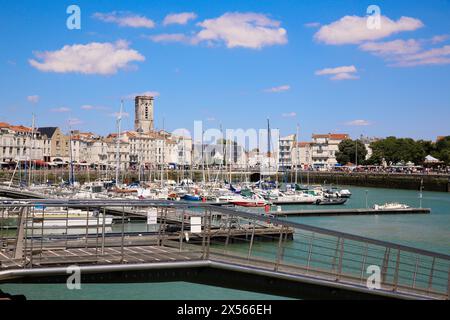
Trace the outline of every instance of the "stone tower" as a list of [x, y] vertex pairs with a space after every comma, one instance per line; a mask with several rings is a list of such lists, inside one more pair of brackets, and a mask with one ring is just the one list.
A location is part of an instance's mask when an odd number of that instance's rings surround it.
[[135, 96], [135, 130], [145, 132], [153, 131], [154, 127], [154, 98], [151, 96]]

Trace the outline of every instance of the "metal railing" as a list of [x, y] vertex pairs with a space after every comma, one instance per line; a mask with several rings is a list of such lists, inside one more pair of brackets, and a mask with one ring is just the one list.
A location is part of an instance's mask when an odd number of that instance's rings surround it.
[[[157, 261], [177, 261], [186, 258], [224, 262], [322, 280], [362, 288], [372, 288], [410, 297], [449, 299], [450, 269], [450, 256], [397, 244], [287, 221], [265, 215], [198, 203], [139, 200], [28, 200], [0, 205], [0, 270], [27, 268], [69, 264], [90, 264], [135, 263]], [[156, 211], [157, 224], [132, 224], [138, 229], [132, 231], [127, 223], [131, 219], [147, 219], [147, 212]], [[71, 225], [75, 220], [70, 213], [74, 208], [89, 212], [77, 220], [85, 219], [84, 224]], [[55, 226], [50, 223], [57, 218], [48, 212], [48, 208], [63, 208], [57, 219], [66, 223]], [[200, 231], [193, 232], [192, 217], [201, 217]], [[110, 214], [114, 214], [116, 223], [111, 228], [104, 225]], [[378, 288], [376, 275], [379, 270], [380, 278]]]

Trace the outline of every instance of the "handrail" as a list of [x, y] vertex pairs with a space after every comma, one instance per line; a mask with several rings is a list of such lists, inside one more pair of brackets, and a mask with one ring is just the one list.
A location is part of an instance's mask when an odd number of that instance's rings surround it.
[[183, 209], [196, 208], [213, 210], [224, 214], [238, 216], [242, 218], [250, 219], [265, 222], [269, 219], [272, 224], [280, 225], [326, 235], [348, 239], [401, 250], [446, 260], [450, 260], [450, 255], [395, 243], [342, 232], [280, 219], [275, 217], [268, 217], [244, 211], [201, 203], [195, 203], [183, 201], [153, 200], [137, 200], [123, 199], [125, 200], [83, 199], [42, 199], [15, 199], [11, 202], [23, 202], [25, 203], [0, 204], [0, 208], [5, 207], [17, 206], [32, 207], [38, 205], [43, 205], [51, 207], [62, 206], [68, 206], [73, 208], [86, 207], [127, 207], [147, 207], [176, 208]]

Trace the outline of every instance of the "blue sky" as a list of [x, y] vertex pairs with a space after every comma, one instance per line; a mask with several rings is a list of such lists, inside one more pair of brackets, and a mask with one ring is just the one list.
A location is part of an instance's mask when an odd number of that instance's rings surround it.
[[[280, 128], [282, 134], [295, 133], [296, 123], [300, 124], [301, 140], [309, 140], [312, 133], [345, 132], [355, 136], [362, 134], [381, 137], [391, 135], [431, 139], [450, 133], [450, 1], [442, 0], [422, 1], [309, 1], [287, 0], [261, 1], [170, 1], [49, 1], [5, 1], [0, 11], [0, 37], [2, 45], [0, 52], [0, 121], [29, 125], [34, 112], [39, 126], [57, 125], [67, 131], [69, 118], [73, 127], [102, 134], [115, 131], [114, 112], [118, 112], [121, 98], [125, 96], [125, 111], [131, 115], [122, 122], [125, 129], [132, 129], [134, 103], [129, 97], [135, 94], [149, 92], [156, 93], [155, 110], [156, 124], [160, 129], [164, 117], [166, 129], [192, 128], [194, 120], [204, 120], [204, 127], [247, 128], [264, 128], [268, 116], [273, 128]], [[367, 20], [366, 11], [370, 4], [377, 4], [381, 10], [381, 30], [369, 32], [360, 26]], [[69, 30], [66, 26], [67, 6], [77, 4], [81, 10], [81, 30]]]

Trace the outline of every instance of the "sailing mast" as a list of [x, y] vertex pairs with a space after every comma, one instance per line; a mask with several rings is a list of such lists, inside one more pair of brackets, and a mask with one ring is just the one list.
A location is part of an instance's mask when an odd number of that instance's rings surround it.
[[271, 138], [270, 121], [268, 117], [267, 120], [267, 124], [268, 134], [267, 138], [268, 146], [268, 150], [267, 154], [268, 160], [268, 164], [269, 180], [270, 180], [271, 161]]
[[121, 128], [121, 124], [123, 109], [123, 100], [121, 100], [120, 112], [118, 117], [117, 120], [117, 127], [118, 131], [117, 133], [117, 137], [116, 144], [117, 142], [116, 157], [116, 186], [118, 189], [119, 183], [120, 163], [120, 146]]
[[73, 188], [74, 182], [74, 176], [73, 164], [73, 160], [72, 141], [72, 132], [71, 123], [69, 119], [69, 150], [70, 164], [69, 179], [69, 183]]
[[163, 141], [162, 150], [162, 155], [161, 160], [162, 158], [161, 171], [161, 188], [165, 187], [164, 186], [164, 173], [165, 155], [165, 137], [164, 130], [165, 124], [165, 120], [163, 117], [162, 134]]
[[296, 141], [297, 158], [297, 162], [295, 168], [295, 184], [297, 184], [298, 180], [298, 167], [300, 163], [300, 154], [299, 137], [299, 124], [297, 124]]
[[30, 152], [29, 165], [30, 163], [29, 177], [28, 186], [31, 186], [32, 172], [32, 159], [33, 155], [32, 155], [34, 147], [35, 147], [34, 142], [35, 142], [34, 139], [35, 121], [35, 116], [36, 115], [32, 114], [32, 127], [30, 145]]

